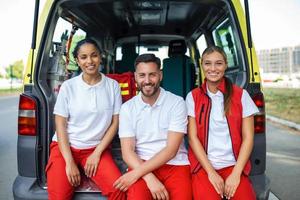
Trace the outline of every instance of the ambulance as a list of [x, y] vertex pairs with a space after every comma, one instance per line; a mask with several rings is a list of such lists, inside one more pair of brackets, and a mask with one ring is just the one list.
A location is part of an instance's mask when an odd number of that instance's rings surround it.
[[[38, 200], [47, 199], [47, 178], [44, 171], [49, 158], [49, 148], [55, 129], [53, 110], [61, 84], [66, 80], [81, 73], [71, 53], [77, 41], [87, 37], [94, 39], [102, 50], [101, 72], [119, 81], [124, 101], [128, 100], [137, 93], [132, 77], [135, 57], [143, 53], [153, 53], [162, 60], [162, 69], [164, 76], [162, 87], [184, 98], [188, 92], [202, 83], [204, 79], [200, 64], [201, 54], [208, 45], [217, 45], [224, 49], [228, 58], [228, 68], [225, 74], [234, 83], [247, 90], [261, 112], [255, 115], [255, 130], [254, 147], [251, 157], [252, 169], [250, 175], [258, 200], [268, 200], [270, 189], [270, 179], [265, 175], [266, 165], [266, 133], [265, 106], [258, 63], [251, 36], [248, 1], [230, 0], [86, 0], [46, 0], [44, 7], [39, 14], [40, 1], [36, 0], [33, 24], [33, 32], [32, 43], [25, 72], [23, 92], [21, 93], [19, 102], [17, 155], [18, 173], [13, 185], [13, 195], [16, 200]], [[82, 184], [75, 190], [74, 199], [105, 199], [92, 181], [82, 175]], [[125, 171], [126, 167], [121, 157], [119, 141], [117, 135], [112, 144], [113, 156], [121, 171]]]

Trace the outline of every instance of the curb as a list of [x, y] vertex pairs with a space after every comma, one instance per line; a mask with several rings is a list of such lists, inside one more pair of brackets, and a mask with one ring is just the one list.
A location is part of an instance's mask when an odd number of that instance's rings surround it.
[[297, 124], [297, 123], [282, 119], [272, 116], [268, 115], [266, 115], [266, 119], [273, 121], [282, 125], [287, 126], [295, 130], [300, 131], [300, 124]]
[[279, 200], [279, 198], [272, 193], [273, 192], [270, 192], [268, 200]]
[[15, 98], [19, 98], [19, 95], [17, 94], [13, 95], [6, 95], [0, 96], [0, 100]]

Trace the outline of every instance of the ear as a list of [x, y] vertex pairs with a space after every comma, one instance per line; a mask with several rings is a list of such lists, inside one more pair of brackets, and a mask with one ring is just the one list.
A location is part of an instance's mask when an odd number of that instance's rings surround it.
[[161, 69], [159, 73], [160, 73], [160, 81], [162, 81], [163, 77], [163, 71]]
[[138, 73], [134, 72], [134, 76], [136, 83], [137, 81], [137, 74]]
[[78, 60], [79, 59], [75, 58], [76, 65], [78, 66], [78, 70], [79, 68], [82, 72], [83, 70], [79, 64], [78, 65]]

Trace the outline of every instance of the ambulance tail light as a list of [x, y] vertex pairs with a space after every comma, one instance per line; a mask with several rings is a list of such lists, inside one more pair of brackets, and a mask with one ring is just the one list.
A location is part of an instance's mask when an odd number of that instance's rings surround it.
[[265, 133], [266, 118], [265, 117], [265, 103], [263, 93], [260, 92], [260, 93], [255, 94], [252, 98], [254, 102], [258, 108], [259, 109], [259, 113], [257, 113], [254, 117], [254, 133], [257, 134]]
[[22, 94], [20, 95], [19, 104], [18, 123], [18, 134], [21, 135], [32, 136], [36, 136], [37, 132], [37, 120], [36, 116], [37, 107], [37, 103], [35, 99], [31, 97], [24, 94]]

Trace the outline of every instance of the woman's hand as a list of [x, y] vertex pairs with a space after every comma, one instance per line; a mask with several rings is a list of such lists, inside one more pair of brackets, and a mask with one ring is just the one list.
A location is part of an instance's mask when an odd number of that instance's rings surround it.
[[227, 178], [225, 182], [225, 186], [224, 193], [227, 199], [229, 199], [233, 197], [235, 193], [237, 188], [238, 188], [240, 181], [240, 174], [232, 172]]
[[223, 198], [224, 192], [224, 181], [222, 177], [215, 171], [214, 171], [210, 173], [208, 173], [208, 178], [211, 183], [215, 189], [218, 194]]
[[124, 192], [128, 190], [128, 188], [140, 178], [137, 174], [135, 170], [131, 170], [133, 171], [130, 171], [126, 173], [120, 177], [115, 181], [113, 185], [115, 188], [120, 190]]
[[65, 167], [66, 173], [68, 180], [73, 187], [76, 187], [80, 185], [81, 178], [80, 176], [80, 172], [75, 162], [74, 161], [70, 161], [72, 162], [66, 163], [66, 169]]
[[85, 164], [84, 169], [86, 176], [89, 177], [95, 176], [97, 171], [99, 162], [100, 160], [101, 154], [98, 153], [94, 151], [87, 159]]

